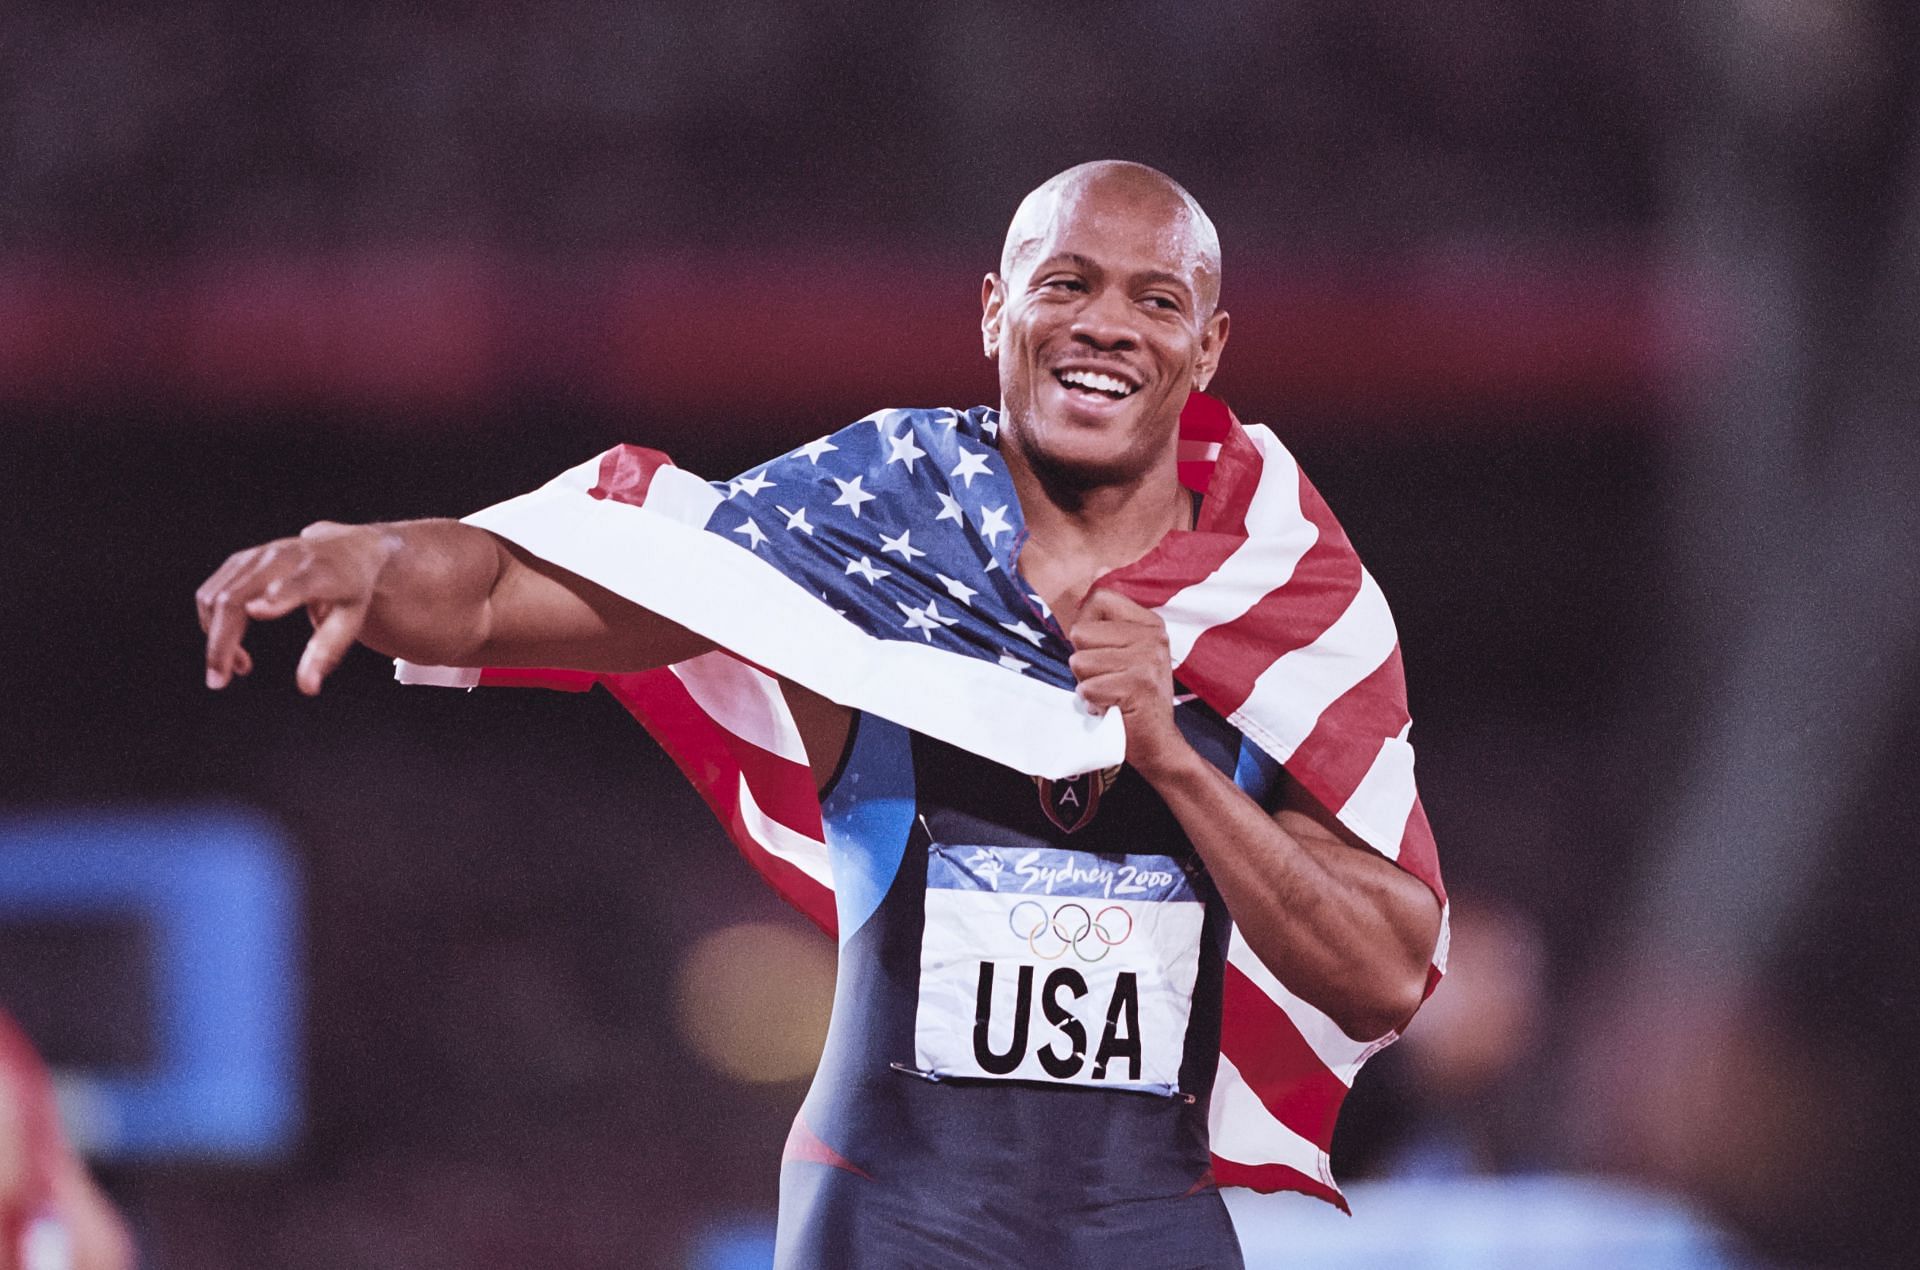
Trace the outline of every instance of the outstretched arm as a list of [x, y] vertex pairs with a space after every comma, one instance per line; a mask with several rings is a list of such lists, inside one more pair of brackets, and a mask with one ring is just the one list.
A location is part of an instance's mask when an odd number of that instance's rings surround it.
[[298, 535], [236, 552], [195, 592], [200, 622], [206, 635], [207, 685], [218, 689], [253, 667], [243, 639], [250, 621], [275, 619], [305, 607], [315, 627], [295, 674], [301, 691], [314, 695], [356, 640], [382, 653], [422, 663], [460, 666], [533, 665], [613, 672], [650, 668], [707, 652], [712, 646], [700, 637], [586, 580], [535, 558], [483, 530], [449, 519], [348, 526], [320, 521]]
[[1072, 665], [1081, 693], [1095, 708], [1119, 707], [1126, 723], [1127, 762], [1156, 788], [1199, 852], [1253, 953], [1293, 991], [1324, 1012], [1355, 1040], [1374, 1040], [1403, 1026], [1420, 1004], [1440, 922], [1439, 902], [1423, 883], [1359, 842], [1301, 788], [1293, 786], [1285, 806], [1271, 816], [1192, 748], [1173, 721], [1173, 676], [1164, 627], [1157, 615], [1111, 592], [1098, 590], [1083, 606], [1072, 630]]

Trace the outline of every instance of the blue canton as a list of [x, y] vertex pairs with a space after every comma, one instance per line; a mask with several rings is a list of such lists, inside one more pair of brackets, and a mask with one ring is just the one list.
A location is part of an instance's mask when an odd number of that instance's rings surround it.
[[725, 499], [706, 522], [705, 529], [768, 561], [872, 637], [918, 641], [999, 664], [1061, 687], [1075, 686], [1066, 660], [1071, 652], [1039, 597], [1026, 588], [1014, 564], [1025, 530], [1019, 504], [997, 446], [998, 412], [979, 406], [964, 412], [948, 409], [887, 409], [714, 487]]

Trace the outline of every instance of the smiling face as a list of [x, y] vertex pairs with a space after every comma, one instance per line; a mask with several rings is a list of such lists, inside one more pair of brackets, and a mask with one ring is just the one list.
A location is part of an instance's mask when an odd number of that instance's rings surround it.
[[1229, 330], [1227, 315], [1216, 308], [1220, 277], [1217, 237], [1204, 213], [1178, 185], [1152, 169], [1133, 164], [1099, 163], [1068, 170], [1030, 194], [1014, 217], [998, 274], [988, 274], [983, 287], [983, 339], [987, 353], [998, 361], [1003, 410], [1003, 437], [1034, 470], [1081, 487], [1136, 482], [1161, 463], [1171, 474], [1179, 414], [1190, 391], [1204, 387], [1215, 370]]

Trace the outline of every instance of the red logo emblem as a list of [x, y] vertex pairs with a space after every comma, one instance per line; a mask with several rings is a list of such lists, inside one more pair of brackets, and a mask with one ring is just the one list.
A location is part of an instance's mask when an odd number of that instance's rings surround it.
[[1050, 821], [1064, 832], [1072, 833], [1090, 823], [1097, 810], [1103, 792], [1113, 784], [1122, 769], [1117, 766], [1056, 780], [1034, 776], [1042, 809]]

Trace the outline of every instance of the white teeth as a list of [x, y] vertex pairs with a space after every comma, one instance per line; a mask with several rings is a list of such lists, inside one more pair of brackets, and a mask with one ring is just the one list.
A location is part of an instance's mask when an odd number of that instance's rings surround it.
[[1060, 380], [1065, 384], [1088, 388], [1122, 397], [1129, 395], [1133, 390], [1132, 386], [1114, 377], [1096, 372], [1080, 370], [1068, 370], [1059, 373]]

